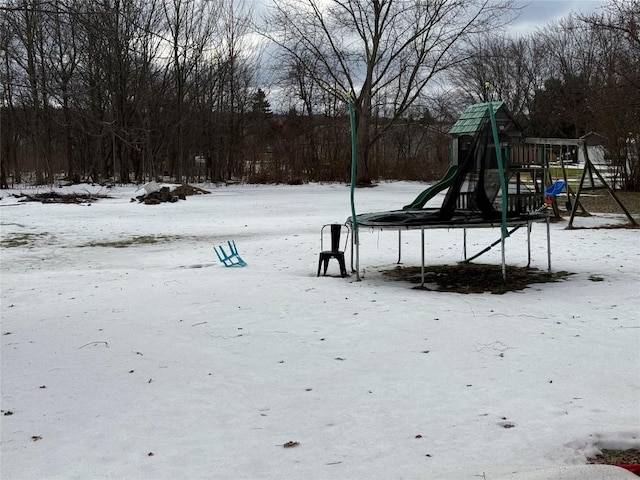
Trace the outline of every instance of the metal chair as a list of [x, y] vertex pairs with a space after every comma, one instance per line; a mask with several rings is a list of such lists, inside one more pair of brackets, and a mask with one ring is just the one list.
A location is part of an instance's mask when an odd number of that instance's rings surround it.
[[[319, 277], [322, 266], [324, 267], [323, 271], [323, 275], [326, 275], [329, 261], [332, 257], [338, 260], [340, 268], [341, 277], [347, 276], [345, 261], [344, 249], [340, 251], [340, 242], [341, 232], [343, 227], [347, 230], [347, 234], [345, 242], [345, 249], [346, 249], [349, 233], [349, 229], [346, 224], [325, 224], [321, 230], [321, 251], [319, 255], [318, 269], [317, 276]], [[330, 227], [331, 233], [331, 250], [323, 250], [323, 245], [324, 231], [326, 227]]]

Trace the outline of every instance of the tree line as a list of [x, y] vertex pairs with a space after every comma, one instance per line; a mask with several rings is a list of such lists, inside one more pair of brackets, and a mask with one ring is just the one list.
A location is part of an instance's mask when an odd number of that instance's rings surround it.
[[264, 6], [229, 0], [6, 0], [0, 8], [0, 79], [0, 187], [26, 182], [44, 184], [63, 179], [70, 182], [143, 182], [151, 180], [226, 182], [272, 182], [349, 181], [351, 147], [348, 105], [355, 109], [359, 183], [388, 179], [432, 180], [439, 177], [448, 164], [448, 129], [467, 105], [480, 101], [503, 100], [529, 136], [576, 138], [593, 131], [605, 137], [611, 162], [621, 168], [626, 188], [640, 190], [640, 0], [611, 1], [591, 15], [572, 15], [528, 33], [510, 35], [505, 27], [519, 12], [512, 0], [271, 0]]

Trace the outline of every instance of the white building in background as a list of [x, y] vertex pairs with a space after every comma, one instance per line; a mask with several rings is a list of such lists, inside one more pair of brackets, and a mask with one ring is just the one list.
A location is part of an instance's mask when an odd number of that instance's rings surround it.
[[[598, 165], [603, 165], [606, 163], [605, 156], [606, 151], [604, 145], [603, 145], [606, 139], [601, 135], [590, 131], [589, 133], [579, 138], [585, 141], [587, 148], [587, 153], [592, 163]], [[578, 157], [577, 155], [578, 165], [584, 165], [585, 163], [584, 151], [582, 149], [578, 149]]]

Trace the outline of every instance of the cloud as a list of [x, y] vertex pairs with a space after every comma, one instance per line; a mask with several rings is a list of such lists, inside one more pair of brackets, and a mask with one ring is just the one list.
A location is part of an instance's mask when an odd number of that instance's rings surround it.
[[520, 14], [510, 27], [510, 31], [517, 34], [526, 33], [542, 27], [553, 21], [566, 17], [573, 12], [580, 13], [588, 13], [596, 11], [605, 3], [603, 1], [595, 0], [515, 0], [516, 7], [521, 8]]

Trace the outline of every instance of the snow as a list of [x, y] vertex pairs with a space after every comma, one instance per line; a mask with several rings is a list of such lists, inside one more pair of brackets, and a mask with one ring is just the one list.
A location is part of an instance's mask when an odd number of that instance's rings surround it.
[[[86, 184], [55, 191], [98, 192], [112, 196], [89, 205], [21, 203], [7, 191], [0, 192], [2, 356], [1, 476], [4, 480], [32, 478], [197, 479], [403, 479], [536, 478], [535, 471], [555, 472], [545, 478], [565, 478], [601, 448], [640, 448], [640, 255], [638, 229], [565, 229], [563, 223], [551, 224], [552, 270], [572, 272], [568, 279], [505, 294], [460, 294], [415, 290], [407, 283], [386, 281], [379, 270], [394, 267], [398, 257], [397, 233], [360, 230], [361, 279], [338, 277], [338, 262], [331, 260], [327, 277], [316, 277], [321, 225], [345, 221], [350, 214], [349, 189], [340, 184], [297, 186], [210, 186], [211, 195], [190, 196], [186, 201], [149, 206], [129, 201], [140, 192], [137, 186], [121, 186], [108, 190]], [[418, 183], [394, 182], [356, 192], [357, 212], [399, 209], [425, 188]], [[427, 230], [426, 261], [432, 264], [452, 263], [462, 259], [461, 230]], [[218, 262], [213, 247], [225, 244], [233, 239], [248, 267], [227, 269]], [[547, 268], [546, 228], [535, 224], [532, 233], [532, 267]], [[402, 260], [405, 265], [420, 265], [420, 231], [402, 234]], [[526, 265], [526, 233], [518, 232], [507, 240], [507, 263]], [[499, 229], [474, 229], [468, 233], [468, 252], [478, 251], [499, 237]], [[576, 219], [576, 226], [625, 221], [610, 215]], [[478, 261], [500, 264], [500, 249], [482, 256]], [[26, 238], [26, 245], [12, 246], [17, 238]]]

